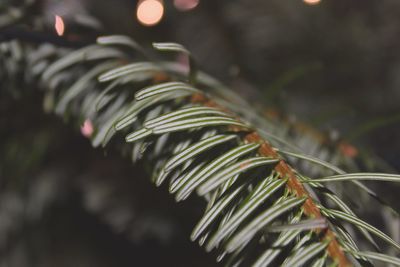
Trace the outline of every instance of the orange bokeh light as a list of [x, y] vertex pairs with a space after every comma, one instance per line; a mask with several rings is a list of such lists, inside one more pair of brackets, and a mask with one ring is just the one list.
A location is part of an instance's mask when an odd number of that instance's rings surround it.
[[315, 5], [320, 3], [322, 1], [320, 0], [303, 0], [303, 2], [309, 5]]
[[61, 17], [57, 15], [55, 15], [55, 29], [57, 33], [57, 35], [62, 36], [64, 33], [65, 27], [64, 22], [62, 18], [63, 17]]
[[146, 26], [151, 26], [155, 25], [160, 22], [163, 16], [164, 12], [164, 8], [163, 3], [159, 0], [143, 0], [138, 2], [137, 11], [136, 13], [138, 21], [142, 24]]

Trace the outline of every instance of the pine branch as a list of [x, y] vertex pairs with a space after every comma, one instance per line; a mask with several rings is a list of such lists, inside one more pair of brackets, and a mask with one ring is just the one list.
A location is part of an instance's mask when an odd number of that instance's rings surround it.
[[[186, 70], [173, 62], [139, 61], [143, 50], [137, 51], [138, 45], [127, 37], [111, 36], [96, 44], [73, 51], [66, 55], [57, 49], [33, 48], [26, 70], [36, 85], [40, 83], [45, 91], [48, 106], [61, 116], [74, 118], [78, 121], [86, 120], [94, 124], [95, 130], [92, 140], [94, 146], [115, 146], [125, 153], [130, 153], [133, 161], [137, 162], [142, 158], [150, 167], [155, 185], [169, 183], [169, 191], [175, 195], [178, 202], [196, 193], [207, 202], [204, 214], [191, 236], [208, 250], [216, 249], [220, 255], [217, 260], [225, 260], [229, 266], [243, 265], [266, 266], [272, 263], [290, 266], [303, 264], [321, 266], [333, 263], [339, 266], [349, 266], [358, 263], [365, 265], [372, 259], [399, 265], [399, 260], [381, 253], [359, 251], [355, 242], [342, 224], [349, 223], [354, 229], [358, 229], [371, 244], [375, 245], [371, 233], [399, 250], [399, 245], [384, 233], [358, 218], [351, 209], [333, 191], [322, 184], [328, 179], [313, 179], [301, 174], [296, 162], [290, 163], [289, 155], [329, 169], [342, 175], [330, 181], [340, 179], [351, 183], [372, 195], [372, 191], [359, 182], [360, 175], [345, 173], [335, 166], [300, 153], [282, 152], [287, 140], [270, 139], [262, 129], [272, 125], [266, 120], [257, 116], [251, 107], [227, 89], [205, 74], [192, 68], [187, 76]], [[400, 175], [363, 174], [367, 179], [400, 182]], [[156, 48], [189, 54], [182, 46], [171, 44], [156, 44]], [[268, 231], [275, 226], [281, 226], [278, 235]], [[324, 220], [327, 224], [316, 224], [308, 219]], [[118, 139], [123, 134], [124, 140]]]
[[[323, 217], [318, 207], [302, 184], [298, 179], [292, 169], [266, 140], [263, 140], [257, 132], [249, 132], [244, 138], [245, 141], [251, 143], [256, 143], [261, 144], [258, 153], [263, 156], [279, 160], [279, 162], [274, 169], [281, 179], [288, 179], [286, 186], [290, 192], [300, 198], [307, 197], [302, 207], [306, 216], [319, 219]], [[347, 259], [341, 247], [337, 241], [334, 233], [328, 228], [320, 239], [328, 241], [327, 250], [330, 257], [341, 266], [350, 266], [350, 263]], [[200, 103], [206, 106], [217, 107], [218, 104], [207, 98], [202, 95], [195, 95], [192, 101]], [[313, 229], [319, 234], [320, 229]], [[222, 110], [225, 108], [219, 107]]]

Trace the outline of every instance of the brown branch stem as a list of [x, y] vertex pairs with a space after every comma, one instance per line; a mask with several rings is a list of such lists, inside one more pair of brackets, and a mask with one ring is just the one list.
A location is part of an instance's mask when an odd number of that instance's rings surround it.
[[[281, 178], [287, 178], [288, 180], [286, 186], [288, 190], [298, 197], [305, 197], [307, 198], [302, 207], [306, 216], [313, 218], [322, 218], [323, 216], [320, 210], [303, 185], [297, 177], [293, 169], [276, 151], [269, 142], [261, 138], [261, 136], [255, 131], [249, 133], [244, 137], [244, 141], [252, 143], [257, 143], [261, 144], [258, 153], [263, 156], [279, 159], [279, 163], [275, 166], [275, 170]], [[322, 234], [322, 240], [328, 242], [327, 251], [329, 256], [337, 263], [339, 267], [346, 267], [351, 265], [337, 240], [335, 233], [332, 230], [328, 229], [321, 233], [320, 229], [313, 230], [318, 234]], [[211, 107], [215, 107], [226, 111], [226, 107], [221, 107], [219, 104], [202, 94], [194, 94], [191, 98], [191, 103], [197, 103]]]

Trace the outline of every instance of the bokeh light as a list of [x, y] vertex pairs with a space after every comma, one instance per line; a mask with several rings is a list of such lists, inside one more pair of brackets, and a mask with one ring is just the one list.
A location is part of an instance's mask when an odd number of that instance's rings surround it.
[[320, 3], [322, 1], [320, 0], [303, 0], [304, 3], [310, 5], [316, 5]]
[[153, 26], [159, 23], [161, 20], [163, 16], [164, 12], [164, 8], [163, 4], [161, 0], [141, 0], [138, 4], [136, 13], [138, 21], [142, 24], [146, 26]]
[[358, 154], [358, 149], [352, 145], [348, 143], [344, 142], [342, 142], [341, 144], [340, 142], [339, 148], [340, 152], [344, 155], [350, 158], [355, 158]]
[[92, 122], [88, 119], [86, 119], [80, 129], [81, 130], [81, 134], [86, 137], [89, 138], [91, 137], [94, 131], [94, 128]]
[[174, 5], [178, 10], [183, 11], [188, 11], [195, 8], [199, 4], [199, 0], [174, 0]]
[[57, 35], [62, 36], [64, 33], [65, 27], [64, 22], [62, 18], [63, 17], [61, 17], [57, 15], [55, 15], [55, 29], [57, 33]]

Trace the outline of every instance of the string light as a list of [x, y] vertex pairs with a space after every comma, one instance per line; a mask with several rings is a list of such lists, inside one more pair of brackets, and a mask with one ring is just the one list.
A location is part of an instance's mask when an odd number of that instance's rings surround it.
[[161, 20], [163, 16], [164, 12], [164, 8], [163, 4], [161, 0], [140, 0], [137, 6], [137, 11], [136, 13], [138, 21], [142, 24], [146, 26], [153, 26], [159, 23]]
[[178, 10], [183, 11], [188, 11], [195, 8], [199, 3], [199, 0], [174, 0], [174, 5]]
[[55, 15], [55, 29], [58, 36], [62, 36], [64, 33], [65, 27], [64, 22], [62, 18], [63, 17], [61, 17], [57, 15]]
[[320, 0], [303, 0], [304, 3], [310, 5], [316, 5], [320, 3], [322, 1]]

